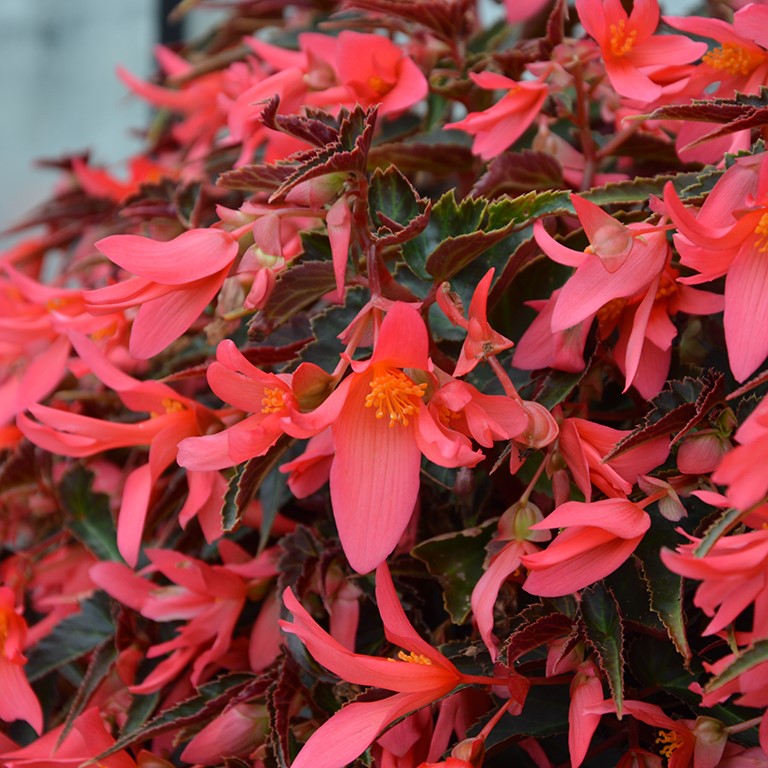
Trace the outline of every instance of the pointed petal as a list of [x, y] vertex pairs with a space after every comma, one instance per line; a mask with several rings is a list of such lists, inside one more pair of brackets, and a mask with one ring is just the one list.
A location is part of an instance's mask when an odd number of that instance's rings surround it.
[[184, 286], [166, 295], [142, 304], [132, 326], [129, 348], [131, 355], [139, 359], [147, 359], [157, 354], [182, 335], [197, 319], [218, 292], [226, 276], [226, 270]]
[[352, 762], [367, 749], [386, 726], [405, 715], [430, 703], [433, 699], [422, 694], [398, 694], [375, 702], [354, 702], [345, 706], [336, 713], [311, 736], [292, 763], [291, 768], [343, 768]]
[[22, 666], [14, 663], [0, 653], [0, 690], [2, 694], [0, 698], [0, 719], [9, 722], [19, 719], [27, 721], [39, 735], [43, 730], [43, 715], [41, 706], [30, 685], [24, 673]]
[[161, 284], [179, 285], [210, 276], [231, 265], [238, 253], [238, 242], [226, 231], [215, 229], [194, 229], [185, 232], [170, 241], [157, 241], [139, 235], [113, 235], [98, 241], [95, 247], [120, 267], [139, 276]]
[[[411, 517], [418, 493], [421, 455], [414, 434], [415, 426], [412, 421], [407, 427], [397, 424], [390, 428], [386, 419], [376, 419], [373, 408], [365, 408], [364, 401], [369, 391], [369, 375], [356, 375], [339, 418], [333, 426], [336, 452], [330, 476], [331, 500], [342, 546], [350, 565], [359, 573], [366, 573], [378, 566], [395, 548]], [[411, 318], [417, 313], [409, 309], [407, 316]]]
[[742, 382], [762, 364], [768, 354], [768, 335], [765, 331], [768, 326], [768, 255], [751, 245], [742, 249], [732, 264], [726, 277], [724, 323], [726, 343], [731, 369], [737, 381]]

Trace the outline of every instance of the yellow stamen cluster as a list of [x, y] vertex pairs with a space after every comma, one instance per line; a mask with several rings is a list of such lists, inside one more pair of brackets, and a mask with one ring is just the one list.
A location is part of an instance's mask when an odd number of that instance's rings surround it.
[[378, 75], [372, 75], [368, 81], [368, 87], [375, 93], [380, 96], [387, 94], [392, 89], [393, 85], [387, 82]]
[[449, 408], [443, 404], [438, 405], [438, 415], [441, 422], [448, 425], [451, 421], [455, 421], [461, 419], [461, 414], [454, 411]]
[[768, 251], [768, 211], [767, 213], [763, 213], [754, 231], [756, 238], [756, 245], [759, 251], [764, 253], [764, 252]]
[[277, 413], [285, 408], [284, 397], [284, 391], [279, 388], [272, 388], [264, 387], [264, 396], [262, 399], [262, 413]]
[[402, 650], [398, 652], [397, 658], [402, 661], [421, 665], [430, 666], [432, 665], [432, 661], [426, 656], [412, 652], [407, 653]]
[[655, 300], [661, 300], [675, 295], [678, 289], [676, 281], [668, 276], [666, 273], [662, 273], [660, 284], [655, 296]]
[[723, 46], [710, 51], [703, 56], [703, 62], [716, 70], [722, 70], [731, 75], [748, 75], [760, 64], [765, 61], [765, 56], [760, 53], [732, 43], [725, 43]]
[[680, 734], [674, 731], [668, 731], [660, 730], [659, 735], [656, 740], [657, 744], [663, 745], [660, 750], [660, 753], [663, 757], [668, 758], [678, 749], [683, 746], [683, 740]]
[[611, 301], [598, 310], [597, 315], [598, 321], [600, 325], [612, 327], [616, 323], [627, 304], [627, 299], [623, 298], [619, 298]]
[[637, 30], [634, 29], [627, 31], [626, 26], [626, 20], [621, 20], [617, 25], [611, 24], [609, 28], [610, 32], [610, 50], [613, 55], [617, 57], [622, 57], [631, 51], [637, 37]]
[[409, 423], [408, 417], [413, 415], [416, 411], [417, 406], [411, 398], [415, 397], [422, 398], [427, 387], [426, 383], [417, 385], [400, 370], [383, 369], [378, 371], [370, 383], [371, 392], [365, 397], [365, 407], [376, 408], [375, 415], [377, 419], [389, 418], [389, 427], [393, 428], [397, 424], [406, 427]]
[[[166, 414], [178, 413], [185, 410], [185, 406], [172, 398], [162, 398], [161, 403]], [[155, 411], [151, 411], [150, 416], [154, 419], [161, 415]]]
[[165, 410], [167, 414], [173, 413], [177, 413], [185, 410], [185, 406], [180, 402], [171, 398], [163, 398], [161, 403]]

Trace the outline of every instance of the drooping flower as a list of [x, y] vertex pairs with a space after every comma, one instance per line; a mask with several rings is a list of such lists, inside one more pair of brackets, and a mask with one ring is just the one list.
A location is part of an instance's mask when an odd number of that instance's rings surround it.
[[538, 115], [549, 91], [547, 85], [537, 81], [516, 81], [494, 72], [483, 72], [478, 74], [470, 73], [470, 77], [480, 87], [487, 90], [506, 90], [507, 92], [500, 101], [485, 111], [471, 113], [459, 121], [444, 125], [445, 129], [453, 129], [462, 130], [474, 136], [473, 151], [485, 160], [491, 159], [512, 145], [525, 131]]
[[475, 466], [483, 455], [471, 449], [463, 435], [446, 433], [440, 429], [423, 400], [428, 384], [427, 330], [421, 317], [413, 307], [397, 301], [383, 319], [371, 359], [364, 361], [351, 361], [352, 372], [318, 410], [323, 425], [332, 424], [335, 453], [330, 473], [331, 502], [341, 542], [350, 565], [361, 574], [372, 570], [392, 552], [411, 518], [419, 489], [421, 454], [440, 466]]
[[631, 14], [627, 13], [619, 0], [576, 0], [576, 8], [579, 18], [586, 31], [600, 46], [607, 75], [616, 91], [623, 96], [643, 102], [652, 102], [662, 94], [662, 86], [652, 80], [653, 70], [675, 64], [685, 64], [695, 60], [706, 52], [706, 45], [691, 40], [683, 35], [654, 35], [659, 21], [659, 9], [657, 0], [635, 0]]
[[724, 308], [724, 326], [726, 343], [731, 370], [738, 381], [743, 381], [760, 366], [768, 355], [768, 334], [764, 330], [768, 316], [768, 166], [765, 152], [757, 155], [737, 159], [717, 182], [699, 211], [694, 212], [683, 205], [671, 183], [666, 185], [664, 198], [668, 213], [678, 230], [674, 239], [683, 264], [700, 272], [685, 282], [704, 282], [725, 275]]
[[605, 577], [614, 571], [630, 557], [650, 526], [650, 518], [642, 508], [631, 501], [620, 499], [606, 499], [592, 503], [568, 502], [559, 506], [541, 522], [531, 526], [535, 530], [564, 528], [544, 551], [522, 557], [522, 564], [531, 571], [522, 587], [531, 594], [548, 597], [571, 594]]
[[96, 247], [115, 264], [136, 275], [126, 281], [85, 293], [86, 306], [93, 314], [103, 314], [136, 306], [140, 307], [132, 326], [129, 349], [134, 357], [145, 359], [159, 353], [185, 332], [200, 315], [219, 291], [238, 253], [238, 241], [229, 233], [219, 229], [191, 229], [168, 241], [159, 241], [136, 235], [113, 235], [97, 242]]
[[281, 623], [283, 630], [299, 637], [316, 661], [343, 679], [355, 684], [373, 686], [395, 691], [394, 695], [376, 701], [347, 704], [311, 735], [292, 764], [292, 768], [342, 768], [361, 754], [385, 727], [407, 714], [428, 705], [448, 694], [462, 683], [490, 684], [494, 680], [461, 673], [454, 664], [418, 635], [408, 620], [398, 599], [386, 564], [382, 563], [376, 571], [376, 596], [387, 639], [403, 649], [396, 659], [369, 656], [353, 653], [337, 642], [315, 622], [288, 588], [282, 597], [293, 618]]

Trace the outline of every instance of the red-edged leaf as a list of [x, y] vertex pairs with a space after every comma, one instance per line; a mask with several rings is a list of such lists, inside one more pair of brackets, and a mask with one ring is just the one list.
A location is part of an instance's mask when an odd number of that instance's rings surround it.
[[301, 261], [280, 272], [274, 288], [266, 304], [249, 323], [249, 338], [259, 340], [315, 302], [325, 294], [335, 289], [336, 285], [332, 262]]

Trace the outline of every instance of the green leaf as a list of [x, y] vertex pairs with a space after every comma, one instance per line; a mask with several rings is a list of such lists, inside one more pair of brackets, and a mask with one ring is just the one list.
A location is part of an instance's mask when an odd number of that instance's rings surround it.
[[489, 751], [496, 745], [522, 735], [540, 738], [568, 732], [568, 713], [570, 698], [568, 685], [548, 685], [546, 686], [532, 686], [527, 696], [521, 713], [513, 717], [507, 716], [503, 717], [490, 733], [486, 741], [486, 746]]
[[694, 553], [698, 557], [703, 557], [710, 551], [717, 541], [739, 523], [744, 513], [742, 510], [731, 508], [723, 511], [711, 525], [707, 529]]
[[655, 439], [672, 436], [677, 440], [703, 420], [714, 406], [723, 401], [724, 393], [723, 382], [724, 378], [721, 372], [707, 371], [698, 378], [687, 377], [682, 380], [672, 380], [667, 382], [663, 390], [651, 402], [651, 408], [641, 422], [631, 433], [617, 443], [602, 461], [607, 461], [630, 449]]
[[336, 284], [332, 261], [299, 261], [294, 265], [289, 267], [279, 273], [273, 290], [263, 308], [253, 317], [248, 326], [248, 335], [250, 339], [261, 340], [275, 329], [287, 322], [293, 317], [316, 302], [325, 294], [335, 289]]
[[465, 623], [471, 611], [470, 600], [473, 587], [483, 574], [483, 565], [486, 555], [485, 547], [490, 541], [495, 529], [495, 520], [480, 526], [435, 537], [417, 545], [412, 552], [413, 556], [425, 563], [430, 573], [437, 577], [443, 589], [443, 600], [445, 608], [454, 623], [459, 624]]
[[709, 693], [723, 686], [748, 672], [755, 667], [768, 661], [768, 640], [761, 640], [741, 653], [721, 672], [710, 680], [704, 688], [705, 693]]
[[581, 617], [587, 642], [595, 652], [601, 669], [608, 681], [618, 717], [621, 717], [623, 702], [623, 669], [624, 665], [623, 646], [623, 630], [619, 606], [613, 594], [602, 584], [598, 584], [582, 591]]
[[77, 538], [101, 560], [123, 561], [116, 544], [116, 533], [107, 495], [92, 492], [93, 473], [77, 464], [73, 469], [65, 474], [58, 486], [59, 499], [62, 509], [69, 515], [68, 527]]
[[114, 635], [115, 628], [110, 612], [110, 601], [104, 592], [97, 592], [92, 598], [83, 602], [80, 612], [67, 617], [54, 627], [52, 631], [40, 640], [29, 655], [29, 660], [25, 669], [28, 678], [32, 683], [50, 672], [78, 659], [99, 646]]
[[429, 200], [420, 197], [407, 178], [393, 165], [383, 171], [377, 168], [374, 172], [370, 181], [368, 201], [371, 218], [376, 229], [374, 235], [381, 246], [401, 243], [416, 236], [427, 226], [431, 204]]
[[671, 526], [655, 520], [652, 528], [646, 533], [635, 552], [648, 593], [650, 601], [650, 607], [662, 622], [677, 651], [682, 655], [687, 668], [692, 660], [692, 652], [688, 642], [685, 627], [685, 616], [683, 610], [683, 578], [666, 568], [661, 559], [660, 554], [661, 547], [669, 540]]
[[564, 186], [561, 166], [551, 154], [532, 150], [524, 150], [520, 152], [507, 152], [499, 155], [491, 161], [486, 172], [479, 178], [472, 190], [472, 196], [494, 198], [506, 195], [512, 197], [534, 190], [550, 190], [559, 188]]
[[344, 305], [337, 305], [320, 312], [313, 313], [311, 320], [311, 326], [315, 341], [309, 343], [300, 353], [297, 362], [311, 362], [325, 368], [329, 360], [338, 360], [339, 355], [344, 349], [338, 337], [349, 325], [368, 300], [368, 292], [359, 287], [346, 291]]
[[222, 710], [231, 699], [257, 679], [254, 675], [243, 673], [232, 673], [218, 678], [197, 688], [197, 694], [163, 711], [147, 723], [143, 723], [136, 729], [124, 732], [109, 749], [97, 756], [95, 760], [101, 760], [123, 749], [137, 741], [143, 741], [171, 730], [199, 722]]
[[[221, 512], [222, 518], [222, 526], [225, 531], [232, 531], [239, 527], [246, 510], [257, 491], [294, 440], [286, 435], [281, 435], [276, 442], [265, 455], [253, 458], [235, 468], [235, 474], [230, 478]], [[267, 527], [271, 527], [271, 523], [274, 518], [273, 514]]]
[[62, 732], [57, 742], [59, 745], [70, 731], [75, 720], [82, 712], [93, 694], [105, 679], [111, 670], [118, 656], [118, 652], [111, 637], [103, 642], [95, 649], [82, 682], [68, 711]]

